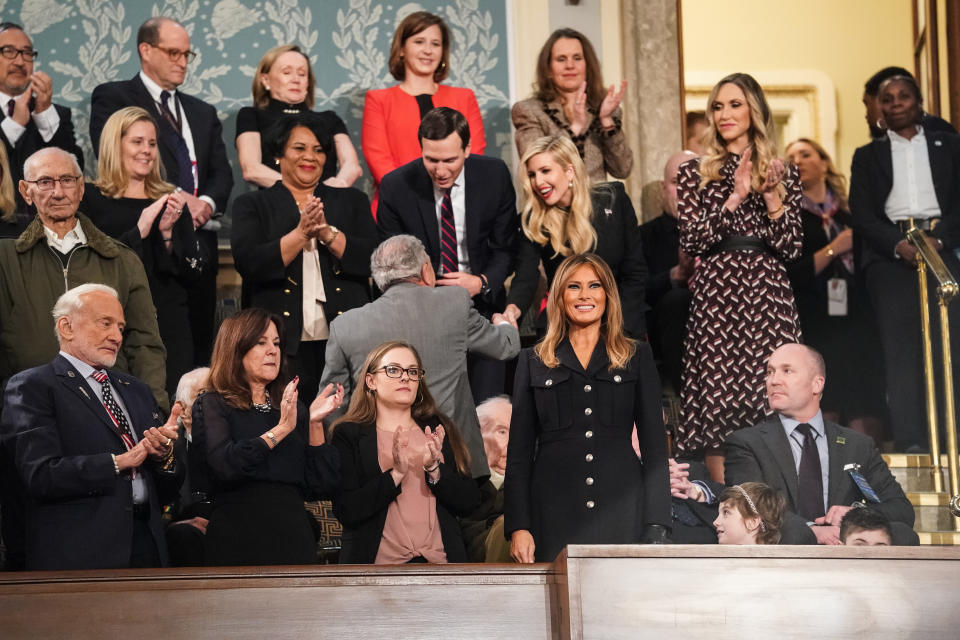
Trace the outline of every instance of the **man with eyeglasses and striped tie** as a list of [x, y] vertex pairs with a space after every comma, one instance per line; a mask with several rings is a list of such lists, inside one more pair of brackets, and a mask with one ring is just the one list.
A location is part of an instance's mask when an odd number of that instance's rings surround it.
[[[23, 178], [22, 166], [26, 158], [42, 148], [53, 146], [62, 148], [74, 154], [82, 169], [83, 163], [82, 151], [76, 143], [70, 108], [52, 103], [53, 86], [50, 76], [33, 68], [39, 55], [30, 38], [19, 24], [4, 21], [0, 25], [0, 107], [3, 113], [0, 122], [0, 135], [3, 139], [14, 185]], [[23, 206], [22, 197], [16, 194], [18, 208]]]
[[[25, 517], [25, 569], [32, 570], [106, 569], [166, 565], [167, 552], [161, 519], [162, 506], [175, 497], [184, 473], [173, 448], [178, 436], [178, 405], [165, 423], [148, 386], [134, 377], [114, 370], [126, 329], [124, 309], [113, 288], [99, 284], [84, 284], [66, 291], [51, 308], [60, 352], [50, 362], [15, 375], [6, 387], [0, 433], [20, 483]], [[49, 319], [42, 330], [49, 334]]]

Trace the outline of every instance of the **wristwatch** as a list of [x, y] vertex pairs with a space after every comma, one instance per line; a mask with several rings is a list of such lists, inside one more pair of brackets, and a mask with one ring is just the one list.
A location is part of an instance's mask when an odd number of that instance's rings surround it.
[[480, 295], [487, 295], [491, 289], [488, 283], [488, 280], [484, 274], [479, 274], [478, 276], [481, 280], [482, 284], [481, 286]]
[[330, 230], [332, 231], [332, 235], [329, 241], [325, 243], [318, 235], [317, 240], [321, 245], [326, 246], [334, 242], [338, 235], [339, 235], [340, 231], [336, 226], [332, 225], [327, 225]]

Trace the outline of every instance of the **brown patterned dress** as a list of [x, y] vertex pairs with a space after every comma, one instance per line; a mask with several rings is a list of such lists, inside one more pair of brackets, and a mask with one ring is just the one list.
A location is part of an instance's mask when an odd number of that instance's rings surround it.
[[[721, 178], [700, 190], [699, 159], [690, 160], [679, 167], [678, 186], [681, 249], [700, 259], [689, 285], [693, 295], [684, 347], [682, 390], [682, 419], [677, 432], [677, 448], [686, 455], [721, 446], [730, 432], [758, 423], [767, 412], [765, 393], [765, 362], [774, 350], [782, 344], [800, 341], [800, 327], [791, 287], [784, 264], [800, 257], [802, 245], [801, 208], [802, 191], [796, 167], [790, 165], [784, 181], [786, 192], [784, 215], [770, 221], [763, 196], [753, 190], [733, 214], [723, 208], [734, 188], [734, 175], [740, 156], [731, 154], [721, 168]], [[716, 250], [717, 244], [732, 236], [760, 238], [768, 250]]]

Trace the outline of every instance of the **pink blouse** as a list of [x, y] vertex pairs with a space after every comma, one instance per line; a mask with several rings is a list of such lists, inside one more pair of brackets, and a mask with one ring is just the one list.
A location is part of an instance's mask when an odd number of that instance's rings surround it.
[[[447, 563], [447, 558], [444, 549], [437, 514], [436, 498], [427, 486], [422, 464], [412, 462], [401, 482], [401, 492], [388, 508], [381, 541], [375, 560], [375, 564], [402, 564], [420, 555], [431, 563]], [[378, 461], [382, 470], [393, 469], [393, 432], [378, 428], [377, 433]], [[409, 449], [414, 460], [421, 460], [426, 447], [426, 436], [418, 429], [410, 429], [407, 433], [409, 437]]]

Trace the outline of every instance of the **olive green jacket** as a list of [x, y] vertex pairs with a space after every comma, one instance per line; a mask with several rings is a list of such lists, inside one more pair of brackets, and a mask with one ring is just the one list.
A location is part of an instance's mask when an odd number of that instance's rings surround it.
[[20, 371], [51, 362], [60, 350], [51, 313], [56, 300], [69, 288], [88, 283], [106, 284], [117, 290], [126, 320], [122, 347], [115, 367], [134, 376], [149, 385], [160, 407], [169, 411], [169, 398], [165, 390], [165, 349], [159, 334], [156, 312], [143, 266], [134, 251], [104, 234], [87, 217], [78, 213], [79, 223], [87, 239], [87, 244], [79, 246], [70, 254], [66, 269], [47, 243], [41, 221], [37, 216], [19, 237], [0, 240], [0, 386], [4, 386], [9, 378]]

